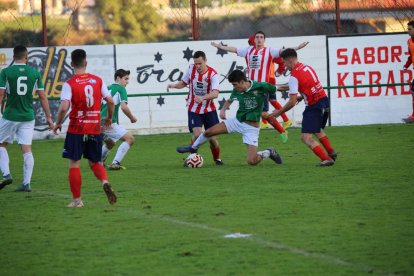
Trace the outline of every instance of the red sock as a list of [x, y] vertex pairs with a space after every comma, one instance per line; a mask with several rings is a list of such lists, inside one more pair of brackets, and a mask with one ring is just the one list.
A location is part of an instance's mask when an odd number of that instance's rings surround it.
[[262, 117], [262, 122], [263, 124], [267, 124], [269, 122], [267, 120]]
[[334, 150], [330, 143], [330, 142], [327, 136], [325, 136], [319, 139], [319, 140], [328, 153], [332, 153]]
[[72, 191], [73, 198], [80, 198], [80, 194], [81, 189], [82, 181], [81, 175], [80, 168], [69, 168], [69, 173], [68, 177], [71, 193]]
[[220, 149], [219, 145], [215, 146], [214, 145], [210, 145], [210, 147], [213, 157], [214, 160], [220, 159]]
[[280, 133], [284, 133], [285, 131], [283, 127], [281, 125], [277, 120], [275, 117], [271, 116], [270, 115], [267, 119], [268, 122]]
[[321, 161], [328, 160], [332, 160], [325, 151], [320, 145], [317, 146], [312, 149], [312, 150], [316, 156], [317, 155], [321, 160]]
[[[283, 107], [282, 106], [277, 100], [270, 100], [271, 105], [276, 109], [279, 110]], [[281, 116], [284, 122], [288, 121], [289, 119], [285, 113], [282, 113]]]
[[108, 179], [106, 171], [104, 167], [101, 163], [97, 162], [98, 163], [95, 163], [90, 167], [96, 177], [101, 181], [108, 181]]

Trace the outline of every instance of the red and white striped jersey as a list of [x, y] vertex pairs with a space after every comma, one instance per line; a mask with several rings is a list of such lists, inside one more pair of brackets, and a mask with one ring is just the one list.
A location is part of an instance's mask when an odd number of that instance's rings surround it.
[[219, 91], [219, 80], [217, 72], [212, 68], [208, 66], [206, 72], [201, 74], [196, 70], [196, 66], [193, 64], [191, 64], [182, 79], [185, 84], [189, 86], [189, 90], [187, 100], [188, 111], [190, 111], [198, 114], [202, 114], [217, 110], [213, 100], [205, 100], [199, 104], [195, 102], [195, 96], [203, 96], [210, 93], [214, 90]]
[[260, 48], [262, 49], [257, 49], [253, 46], [242, 48], [237, 48], [237, 55], [246, 59], [248, 70], [248, 79], [253, 80], [260, 82], [269, 82], [270, 72], [274, 72], [274, 68], [273, 59], [279, 57], [280, 50], [272, 48], [266, 47]]

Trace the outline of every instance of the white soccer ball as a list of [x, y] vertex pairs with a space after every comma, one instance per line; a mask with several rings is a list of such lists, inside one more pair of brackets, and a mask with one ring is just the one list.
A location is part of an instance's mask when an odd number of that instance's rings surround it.
[[190, 168], [198, 168], [202, 167], [203, 163], [203, 158], [200, 154], [196, 153], [192, 153], [185, 159], [184, 166]]

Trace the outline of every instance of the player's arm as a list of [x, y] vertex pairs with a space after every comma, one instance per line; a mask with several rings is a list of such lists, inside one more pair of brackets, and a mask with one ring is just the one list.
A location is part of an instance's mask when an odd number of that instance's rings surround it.
[[226, 118], [226, 110], [229, 109], [229, 108], [233, 102], [233, 100], [231, 99], [227, 99], [223, 105], [223, 106], [220, 111], [220, 114], [219, 115], [221, 119], [225, 120]]
[[114, 101], [112, 97], [110, 92], [104, 82], [102, 82], [101, 91], [102, 98], [106, 101], [107, 107], [107, 117], [103, 118], [104, 122], [104, 128], [106, 129], [110, 128], [110, 127], [112, 123], [112, 119], [115, 107]]
[[171, 83], [167, 85], [167, 92], [169, 92], [169, 89], [172, 88], [177, 89], [181, 89], [187, 86], [187, 84], [183, 81], [182, 81], [175, 83]]
[[7, 78], [4, 70], [1, 70], [0, 73], [0, 103], [2, 103], [4, 98], [4, 96], [6, 92], [6, 86]]
[[228, 52], [237, 53], [237, 48], [235, 47], [229, 46], [225, 46], [220, 43], [212, 42], [211, 41], [211, 45], [217, 48]]
[[277, 117], [293, 108], [296, 104], [298, 101], [298, 80], [294, 77], [291, 76], [289, 80], [289, 88], [290, 92], [289, 95], [289, 99], [287, 103], [280, 109], [279, 110], [275, 109], [271, 114], [272, 116]]
[[48, 101], [46, 94], [44, 90], [37, 90], [37, 95], [38, 93], [40, 103], [44, 111], [47, 120], [48, 126], [49, 124], [49, 129], [54, 129], [54, 124], [52, 118]]
[[70, 105], [70, 100], [68, 99], [62, 99], [57, 113], [57, 117], [53, 130], [54, 134], [58, 135], [57, 134], [58, 130], [61, 131], [63, 121], [69, 109]]
[[53, 130], [54, 134], [58, 135], [58, 130], [61, 131], [62, 126], [65, 116], [70, 108], [70, 104], [72, 96], [72, 89], [70, 85], [66, 82], [65, 82], [62, 87], [61, 96], [61, 102], [59, 108], [57, 112], [57, 117]]
[[123, 101], [122, 101], [120, 105], [121, 105], [121, 109], [126, 116], [130, 119], [131, 123], [135, 123], [137, 120], [135, 116], [134, 117], [128, 106], [127, 102]]
[[[291, 49], [293, 49], [297, 51], [307, 46], [310, 43], [307, 41], [305, 42], [304, 42], [295, 47], [291, 47]], [[285, 50], [288, 48], [283, 48], [281, 49], [280, 50], [279, 55]]]

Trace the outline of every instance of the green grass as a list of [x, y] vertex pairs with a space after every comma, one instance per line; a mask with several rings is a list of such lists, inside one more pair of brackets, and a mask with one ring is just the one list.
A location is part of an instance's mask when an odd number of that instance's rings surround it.
[[[199, 169], [182, 168], [182, 155], [175, 153], [175, 147], [188, 143], [189, 134], [139, 136], [123, 162], [128, 170], [107, 173], [118, 196], [118, 203], [114, 206], [109, 205], [99, 184], [87, 167], [87, 162], [82, 163], [84, 209], [65, 209], [71, 198], [67, 180], [67, 161], [60, 158], [63, 140], [35, 141], [33, 147], [35, 162], [31, 193], [13, 193], [22, 176], [22, 158], [17, 145], [10, 145], [8, 149], [15, 183], [0, 191], [1, 205], [0, 221], [2, 260], [0, 275], [268, 275], [319, 275], [414, 274], [414, 169], [414, 125], [384, 125], [378, 126], [337, 127], [326, 130], [332, 143], [339, 153], [339, 159], [333, 167], [317, 168], [318, 160], [306, 146], [300, 142], [300, 129], [291, 129], [289, 143], [281, 145], [273, 130], [261, 131], [260, 149], [275, 145], [284, 159], [285, 164], [278, 166], [268, 159], [255, 167], [249, 167], [245, 161], [246, 151], [239, 134], [219, 136], [224, 167], [214, 166], [207, 144], [200, 150], [206, 163]], [[224, 235], [237, 232], [253, 234], [249, 239], [225, 239]]]

